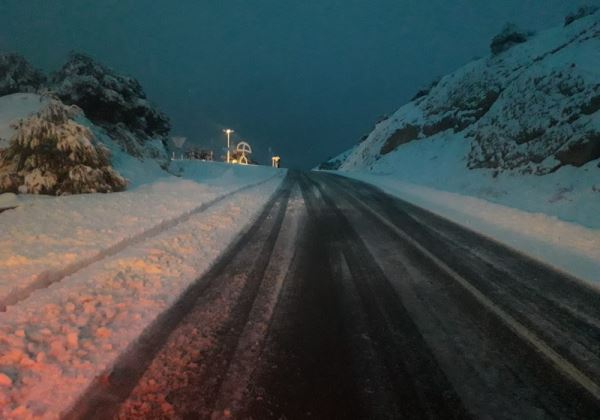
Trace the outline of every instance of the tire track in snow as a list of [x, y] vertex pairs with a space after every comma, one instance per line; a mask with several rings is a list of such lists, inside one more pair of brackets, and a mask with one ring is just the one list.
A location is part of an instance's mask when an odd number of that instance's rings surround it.
[[[170, 335], [186, 323], [186, 319], [202, 302], [201, 298], [215, 288], [226, 287], [228, 283], [236, 283], [237, 279], [222, 278], [231, 272], [233, 258], [242, 252], [256, 236], [261, 236], [261, 227], [275, 223], [277, 233], [284, 214], [277, 215], [283, 212], [290, 192], [285, 190], [289, 182], [287, 178], [269, 201], [255, 223], [243, 234], [240, 240], [231, 245], [216, 263], [213, 268], [189, 287], [172, 306], [160, 315], [143, 333], [138, 340], [129, 347], [105, 373], [97, 378], [64, 416], [65, 419], [78, 419], [111, 418], [117, 414], [121, 404], [129, 395], [152, 364], [154, 359], [164, 351], [165, 343], [170, 342]], [[269, 247], [260, 242], [252, 254], [252, 260], [265, 259], [263, 270], [270, 253], [262, 254]], [[215, 299], [217, 307], [222, 306], [224, 302], [223, 297], [216, 293]], [[218, 308], [219, 313], [226, 313], [225, 308]], [[241, 265], [245, 266], [250, 262], [245, 260]], [[274, 245], [275, 237], [273, 237], [270, 246]], [[224, 330], [232, 330], [230, 324]], [[241, 304], [251, 304], [253, 300]], [[248, 283], [242, 287], [247, 289]], [[214, 361], [209, 365], [217, 365]], [[233, 308], [234, 312], [240, 308]]]
[[282, 287], [295, 254], [296, 239], [303, 220], [306, 216], [306, 209], [297, 183], [293, 189], [284, 220], [274, 247], [270, 261], [265, 271], [258, 295], [250, 312], [249, 320], [240, 337], [234, 354], [218, 393], [219, 398], [215, 404], [211, 419], [228, 418], [239, 410], [243, 403], [243, 399], [253, 372], [257, 365], [268, 330]]
[[134, 245], [154, 237], [186, 221], [191, 217], [205, 211], [209, 208], [242, 191], [248, 190], [262, 185], [280, 175], [277, 174], [262, 181], [242, 187], [224, 194], [209, 201], [178, 216], [162, 222], [155, 226], [140, 233], [123, 240], [99, 252], [95, 255], [70, 264], [59, 270], [51, 270], [43, 272], [37, 276], [35, 280], [31, 282], [25, 287], [13, 290], [4, 297], [0, 299], [0, 312], [5, 312], [8, 307], [19, 303], [27, 299], [33, 292], [44, 289], [85, 268], [108, 257], [113, 256]]

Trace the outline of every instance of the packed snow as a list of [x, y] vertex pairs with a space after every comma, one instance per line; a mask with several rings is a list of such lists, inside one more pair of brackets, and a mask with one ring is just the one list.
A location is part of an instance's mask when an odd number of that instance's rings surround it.
[[128, 345], [195, 280], [201, 276], [227, 247], [259, 213], [268, 199], [281, 183], [285, 172], [263, 167], [235, 167], [219, 163], [182, 162], [176, 165], [182, 179], [156, 171], [156, 180], [121, 193], [83, 195], [63, 197], [19, 196], [17, 209], [0, 213], [0, 300], [6, 307], [6, 312], [0, 313], [0, 418], [55, 418], [67, 409], [94, 378], [102, 374]]

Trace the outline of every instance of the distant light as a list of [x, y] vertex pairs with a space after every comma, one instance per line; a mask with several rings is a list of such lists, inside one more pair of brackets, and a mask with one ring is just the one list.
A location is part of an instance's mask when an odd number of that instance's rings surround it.
[[230, 135], [235, 131], [231, 129], [225, 129], [222, 131], [226, 134], [227, 138], [227, 163], [230, 163]]

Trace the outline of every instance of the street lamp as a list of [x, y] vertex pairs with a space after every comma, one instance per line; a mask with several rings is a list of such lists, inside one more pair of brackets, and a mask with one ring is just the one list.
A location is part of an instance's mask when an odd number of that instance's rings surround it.
[[224, 129], [223, 131], [226, 133], [227, 137], [227, 163], [230, 163], [230, 135], [235, 131], [231, 129]]

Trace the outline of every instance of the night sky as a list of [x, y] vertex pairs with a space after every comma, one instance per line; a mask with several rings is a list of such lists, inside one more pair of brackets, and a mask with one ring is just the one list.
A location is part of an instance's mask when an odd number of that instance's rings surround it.
[[186, 136], [196, 144], [217, 148], [226, 142], [221, 128], [232, 127], [239, 136], [252, 144], [260, 161], [268, 163], [268, 148], [282, 155], [284, 166], [309, 168], [349, 147], [370, 130], [378, 116], [391, 113], [404, 103], [422, 86], [478, 56], [487, 55], [490, 40], [508, 20], [526, 29], [539, 30], [562, 23], [565, 14], [579, 6], [577, 2], [560, 0], [251, 0], [0, 0], [0, 50], [21, 53], [36, 67], [49, 71], [56, 70], [65, 60], [69, 50], [83, 51], [116, 70], [133, 76], [141, 82], [151, 100], [170, 116], [174, 126], [172, 134]]

